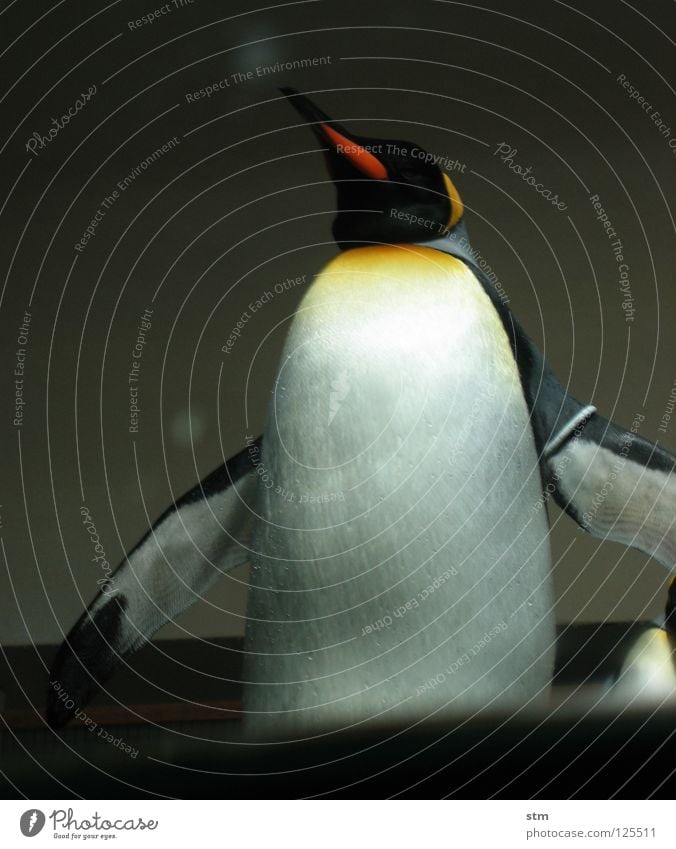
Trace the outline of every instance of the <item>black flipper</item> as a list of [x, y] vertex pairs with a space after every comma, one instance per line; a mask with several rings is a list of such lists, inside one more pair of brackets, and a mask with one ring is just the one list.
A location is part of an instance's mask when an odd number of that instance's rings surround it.
[[545, 468], [557, 502], [586, 530], [599, 538], [612, 540], [638, 549], [652, 556], [670, 571], [676, 571], [676, 457], [656, 444], [618, 426], [599, 415], [593, 414], [578, 430], [545, 459]]
[[637, 435], [637, 426], [628, 431], [596, 413], [595, 407], [582, 404], [569, 394], [559, 382], [537, 347], [522, 329], [483, 272], [467, 257], [460, 257], [471, 267], [495, 306], [512, 345], [530, 414], [544, 487], [564, 510], [592, 535], [634, 547], [652, 556], [672, 572], [676, 572], [676, 457], [658, 445]]
[[79, 708], [83, 707], [112, 674], [121, 661], [142, 646], [160, 627], [197, 601], [222, 574], [247, 561], [255, 518], [256, 470], [261, 438], [217, 469], [168, 509], [118, 567], [68, 635], [57, 654], [49, 679], [46, 715], [51, 727], [62, 727]]

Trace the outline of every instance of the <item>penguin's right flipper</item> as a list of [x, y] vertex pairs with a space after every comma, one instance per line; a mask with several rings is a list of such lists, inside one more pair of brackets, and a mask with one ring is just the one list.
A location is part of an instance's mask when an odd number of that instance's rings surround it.
[[558, 504], [592, 535], [634, 547], [652, 556], [669, 570], [676, 573], [676, 457], [656, 444], [620, 427], [593, 412], [559, 445], [545, 457], [546, 477]]
[[71, 630], [58, 652], [51, 671], [48, 688], [46, 718], [51, 727], [62, 727], [77, 710], [85, 705], [126, 657], [142, 646], [160, 627], [197, 601], [221, 575], [248, 560], [256, 506], [256, 468], [261, 438], [212, 473], [167, 510], [106, 581], [98, 595]]

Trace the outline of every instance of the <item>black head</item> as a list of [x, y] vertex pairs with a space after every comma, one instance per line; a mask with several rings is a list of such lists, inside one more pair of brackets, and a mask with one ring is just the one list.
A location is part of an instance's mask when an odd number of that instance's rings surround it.
[[325, 150], [328, 168], [337, 190], [337, 216], [333, 225], [334, 238], [342, 249], [372, 243], [406, 243], [432, 240], [454, 228], [463, 215], [463, 205], [451, 180], [434, 162], [434, 158], [416, 144], [406, 141], [377, 139], [348, 133], [342, 126], [333, 121], [304, 95], [291, 88], [281, 88], [292, 104], [310, 124]]

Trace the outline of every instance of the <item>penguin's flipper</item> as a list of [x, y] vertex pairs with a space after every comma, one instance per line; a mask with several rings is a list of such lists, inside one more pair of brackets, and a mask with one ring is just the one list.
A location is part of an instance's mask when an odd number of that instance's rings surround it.
[[125, 658], [142, 646], [160, 627], [196, 602], [222, 574], [247, 561], [255, 517], [256, 477], [255, 470], [261, 442], [260, 438], [212, 473], [167, 510], [106, 581], [98, 595], [71, 630], [58, 652], [51, 671], [48, 688], [46, 718], [51, 727], [63, 727], [77, 710], [85, 705]]
[[669, 570], [676, 573], [676, 457], [659, 446], [592, 412], [575, 430], [545, 452], [543, 467], [545, 483], [559, 505], [592, 535], [634, 547], [652, 556]]
[[545, 491], [553, 495], [559, 505], [592, 535], [634, 547], [652, 556], [672, 572], [676, 572], [676, 457], [659, 446], [597, 414], [594, 406], [581, 404], [561, 385], [539, 350], [497, 296], [489, 281], [479, 272], [479, 277], [494, 304], [512, 344], [529, 410]]

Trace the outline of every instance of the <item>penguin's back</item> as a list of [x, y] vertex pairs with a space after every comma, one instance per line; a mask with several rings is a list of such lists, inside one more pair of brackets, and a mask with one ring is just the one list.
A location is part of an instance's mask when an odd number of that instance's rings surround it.
[[438, 710], [525, 705], [546, 693], [552, 669], [553, 630], [548, 529], [536, 453], [517, 368], [503, 326], [482, 286], [462, 262], [432, 249], [405, 245], [359, 248], [342, 253], [321, 272], [300, 304], [284, 349], [266, 426], [260, 476], [261, 504], [247, 626], [246, 705], [249, 711], [287, 716], [290, 726], [429, 715]]

